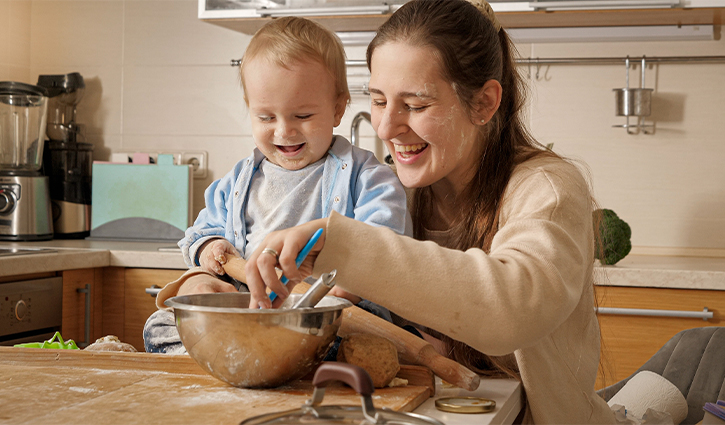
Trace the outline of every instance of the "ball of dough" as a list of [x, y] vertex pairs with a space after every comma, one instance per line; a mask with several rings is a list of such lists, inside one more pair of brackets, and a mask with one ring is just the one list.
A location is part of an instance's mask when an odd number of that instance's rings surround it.
[[109, 335], [102, 338], [97, 339], [95, 342], [87, 346], [84, 350], [95, 351], [109, 351], [132, 352], [137, 352], [136, 348], [129, 344], [121, 342], [118, 337], [113, 335]]
[[386, 339], [375, 335], [358, 333], [349, 335], [343, 338], [338, 349], [337, 361], [343, 362], [356, 365], [366, 370], [372, 379], [373, 383], [376, 388], [382, 388], [386, 386], [393, 380], [400, 369], [397, 351], [393, 343]]

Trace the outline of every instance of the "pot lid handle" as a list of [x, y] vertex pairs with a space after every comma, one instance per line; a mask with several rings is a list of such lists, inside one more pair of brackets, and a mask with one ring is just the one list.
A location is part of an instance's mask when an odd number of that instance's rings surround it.
[[341, 381], [347, 384], [351, 387], [361, 396], [362, 412], [364, 417], [373, 424], [382, 423], [381, 419], [377, 413], [373, 404], [371, 395], [374, 393], [374, 386], [372, 380], [367, 372], [362, 368], [358, 366], [350, 364], [338, 362], [325, 362], [320, 365], [315, 373], [312, 381], [315, 388], [313, 392], [312, 399], [308, 400], [305, 406], [309, 408], [313, 408], [320, 405], [324, 399], [325, 386], [329, 383], [335, 381]]
[[315, 373], [312, 384], [316, 387], [324, 387], [329, 383], [333, 381], [341, 381], [347, 384], [362, 396], [369, 396], [373, 394], [374, 390], [374, 386], [372, 380], [366, 371], [362, 368], [352, 364], [337, 362], [324, 362], [319, 367]]

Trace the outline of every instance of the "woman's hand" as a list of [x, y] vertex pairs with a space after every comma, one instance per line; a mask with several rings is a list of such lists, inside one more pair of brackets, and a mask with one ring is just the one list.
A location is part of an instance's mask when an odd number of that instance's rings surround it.
[[227, 239], [219, 238], [215, 238], [206, 242], [200, 247], [199, 264], [204, 271], [218, 275], [224, 275], [225, 273], [223, 266], [226, 262], [225, 254], [230, 254], [234, 256], [239, 256], [239, 253], [236, 249]]
[[[311, 274], [315, 260], [325, 244], [327, 219], [318, 219], [295, 227], [270, 233], [248, 259], [245, 269], [248, 287], [251, 295], [249, 308], [268, 308], [279, 307], [289, 295], [289, 291], [305, 277]], [[322, 235], [298, 270], [295, 263], [296, 257], [318, 228], [324, 228]], [[282, 269], [283, 273], [290, 280], [286, 287], [282, 284], [275, 270], [277, 266]], [[266, 291], [267, 287], [278, 295], [273, 304], [269, 299]], [[261, 252], [267, 248], [276, 251], [280, 256], [276, 257], [268, 252]]]
[[205, 274], [198, 274], [188, 278], [179, 288], [177, 295], [185, 295], [209, 293], [228, 292], [237, 292], [236, 288], [231, 284], [223, 281], [215, 277]]

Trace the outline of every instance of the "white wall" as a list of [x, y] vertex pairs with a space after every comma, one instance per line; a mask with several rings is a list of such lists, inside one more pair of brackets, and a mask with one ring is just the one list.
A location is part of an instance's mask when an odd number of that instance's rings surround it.
[[30, 75], [30, 30], [31, 2], [26, 0], [0, 0], [0, 81], [14, 81], [27, 82]]
[[[624, 129], [610, 127], [624, 122], [624, 117], [615, 117], [614, 88], [625, 87], [625, 67], [621, 65], [596, 66], [584, 65], [553, 66], [540, 72], [540, 80], [534, 82], [535, 94], [531, 107], [531, 126], [534, 133], [543, 143], [553, 143], [555, 151], [583, 160], [590, 165], [597, 199], [602, 207], [611, 208], [632, 225], [634, 245], [654, 247], [725, 248], [725, 166], [725, 64], [691, 64], [661, 64], [646, 69], [646, 87], [654, 89], [651, 120], [656, 124], [655, 135], [628, 135]], [[545, 44], [532, 46], [532, 57], [602, 56], [606, 57], [645, 56], [725, 56], [725, 40], [718, 41]], [[639, 86], [639, 66], [630, 76], [630, 86]]]
[[[87, 82], [86, 96], [79, 106], [78, 121], [87, 125], [88, 140], [95, 144], [95, 159], [107, 159], [113, 149], [204, 150], [210, 154], [208, 179], [195, 181], [195, 210], [201, 209], [203, 188], [229, 170], [238, 159], [250, 154], [253, 143], [236, 71], [228, 61], [242, 56], [250, 36], [197, 20], [197, 0], [0, 0], [0, 78], [35, 83], [39, 74], [80, 72]], [[636, 249], [705, 249], [704, 253], [725, 253], [725, 172], [720, 164], [725, 161], [725, 64], [697, 65], [661, 65], [647, 70], [647, 86], [654, 88], [653, 117], [657, 124], [656, 135], [631, 135], [610, 125], [622, 123], [622, 118], [615, 117], [613, 88], [624, 87], [624, 66], [557, 65], [541, 70], [539, 81], [532, 74], [531, 128], [542, 143], [554, 143], [554, 151], [586, 162], [591, 170], [595, 193], [601, 206], [613, 209], [632, 225]], [[725, 55], [725, 40], [702, 42], [659, 42], [536, 44], [519, 46], [523, 56], [544, 57], [589, 56], [618, 56]], [[348, 137], [353, 114], [369, 108], [367, 98], [353, 95], [353, 103], [337, 132]], [[362, 124], [363, 146], [375, 149], [374, 134], [368, 124]], [[364, 47], [348, 48], [349, 59], [363, 59]], [[630, 78], [637, 85], [637, 70]]]

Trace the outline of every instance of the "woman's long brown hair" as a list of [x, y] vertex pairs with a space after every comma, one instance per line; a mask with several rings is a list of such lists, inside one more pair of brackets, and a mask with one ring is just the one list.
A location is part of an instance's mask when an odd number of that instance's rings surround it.
[[[523, 79], [515, 68], [515, 47], [504, 30], [497, 31], [491, 21], [474, 6], [463, 0], [414, 0], [402, 5], [380, 29], [368, 48], [366, 57], [369, 68], [374, 50], [379, 46], [391, 42], [403, 42], [416, 46], [434, 48], [443, 77], [452, 84], [462, 105], [470, 112], [475, 106], [475, 96], [488, 80], [498, 80], [502, 87], [502, 97], [499, 109], [481, 131], [479, 138], [484, 147], [476, 173], [458, 200], [459, 211], [465, 211], [451, 227], [454, 231], [452, 248], [464, 250], [473, 247], [481, 248], [488, 253], [498, 226], [498, 216], [504, 192], [516, 165], [537, 155], [555, 155], [535, 141], [523, 124], [522, 109], [524, 105], [526, 88]], [[516, 362], [512, 355], [500, 357], [489, 357], [465, 344], [434, 331], [432, 333], [447, 343], [450, 357], [481, 374], [492, 375], [504, 374], [519, 378]], [[414, 237], [423, 239], [435, 202], [431, 187], [415, 189], [411, 210], [414, 226]]]

